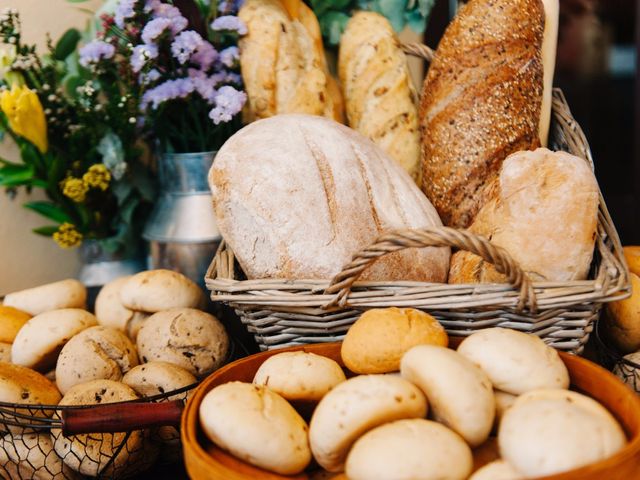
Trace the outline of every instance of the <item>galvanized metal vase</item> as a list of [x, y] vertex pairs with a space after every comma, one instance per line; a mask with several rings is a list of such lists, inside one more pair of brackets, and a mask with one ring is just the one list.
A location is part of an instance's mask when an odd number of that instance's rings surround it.
[[207, 175], [217, 152], [163, 154], [159, 156], [158, 163], [159, 195], [154, 208], [146, 225], [143, 236], [150, 244], [149, 268], [164, 268], [178, 271], [204, 287], [204, 276], [220, 242], [221, 238], [215, 222], [211, 195], [207, 181]]

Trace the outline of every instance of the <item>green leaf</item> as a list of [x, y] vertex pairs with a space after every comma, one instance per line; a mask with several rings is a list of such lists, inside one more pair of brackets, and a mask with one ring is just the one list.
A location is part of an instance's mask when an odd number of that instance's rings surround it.
[[427, 25], [427, 19], [421, 15], [417, 10], [412, 12], [408, 12], [405, 16], [408, 25], [414, 32], [419, 33], [424, 33]]
[[59, 223], [71, 222], [69, 215], [56, 205], [50, 202], [29, 202], [24, 204], [25, 208], [32, 210], [47, 218], [55, 221]]
[[30, 184], [33, 179], [34, 171], [32, 167], [24, 165], [10, 164], [4, 164], [6, 165], [0, 168], [0, 185], [5, 186], [13, 186], [26, 185]]
[[404, 13], [407, 5], [406, 0], [378, 0], [374, 5], [374, 10], [377, 11], [383, 15], [388, 19], [395, 31], [399, 32], [403, 30], [405, 25]]
[[327, 39], [330, 45], [335, 46], [339, 44], [340, 38], [346, 27], [346, 25], [350, 18], [346, 13], [335, 11], [329, 11], [320, 18], [320, 24], [323, 36]]
[[346, 10], [348, 6], [351, 2], [351, 0], [311, 0], [311, 5], [313, 10], [315, 14], [319, 17], [323, 16], [326, 12], [333, 11], [337, 11]]
[[36, 234], [48, 237], [50, 237], [59, 230], [57, 226], [43, 226], [45, 227], [41, 227], [33, 229], [32, 232]]
[[58, 41], [55, 46], [53, 54], [55, 60], [63, 60], [67, 58], [76, 48], [81, 38], [80, 32], [76, 28], [71, 28], [64, 33]]
[[126, 224], [130, 224], [132, 221], [134, 213], [136, 208], [139, 204], [139, 200], [136, 196], [132, 196], [121, 206], [119, 214], [122, 219]]

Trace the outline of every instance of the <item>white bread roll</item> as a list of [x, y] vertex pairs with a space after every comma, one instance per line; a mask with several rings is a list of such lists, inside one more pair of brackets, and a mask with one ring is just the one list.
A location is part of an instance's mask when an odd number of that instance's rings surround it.
[[[339, 272], [356, 252], [372, 243], [381, 233], [397, 228], [420, 228], [442, 225], [434, 208], [419, 190], [407, 173], [372, 142], [351, 129], [324, 118], [305, 115], [280, 115], [249, 124], [229, 139], [220, 150], [209, 174], [217, 225], [249, 278], [329, 279]], [[440, 282], [446, 280], [449, 248], [408, 249], [387, 255], [365, 270], [361, 280], [418, 280]]]
[[456, 351], [482, 369], [488, 376], [495, 388], [515, 395], [519, 395], [531, 390], [546, 388], [556, 388], [567, 389], [570, 383], [568, 371], [556, 350], [546, 344], [537, 336], [505, 328], [490, 328], [476, 332], [463, 340]]
[[[495, 182], [492, 199], [481, 207], [469, 231], [489, 239], [492, 244], [504, 248], [533, 281], [565, 282], [586, 279], [592, 260], [596, 235], [599, 200], [599, 188], [593, 172], [585, 160], [565, 152], [554, 152], [541, 148], [534, 151], [523, 151], [514, 153], [505, 160]], [[493, 266], [476, 255], [465, 251], [459, 251], [452, 257], [449, 283], [501, 283], [506, 281], [504, 275], [498, 273]]]
[[444, 347], [428, 345], [419, 345], [408, 351], [403, 357], [401, 363], [401, 373], [402, 377], [418, 386], [424, 393], [431, 404], [434, 418], [461, 435], [470, 446], [475, 447], [483, 443], [489, 436], [495, 416], [495, 401], [492, 385], [486, 374], [478, 367], [457, 352]]
[[458, 434], [438, 423], [423, 419], [409, 419], [387, 423], [368, 432], [355, 442], [347, 458], [346, 465], [346, 473], [349, 480], [382, 480], [397, 479], [428, 480], [433, 479], [466, 480], [472, 470], [473, 460], [471, 449]]
[[95, 315], [100, 325], [116, 328], [124, 331], [128, 322], [132, 317], [135, 312], [123, 306], [120, 296], [121, 289], [132, 276], [125, 276], [116, 279], [108, 283], [102, 287], [95, 301]]
[[54, 310], [70, 308], [75, 308], [84, 309], [86, 306], [87, 291], [84, 285], [75, 279], [68, 279], [16, 292], [11, 293], [5, 296], [3, 303], [6, 306], [11, 306], [28, 313], [34, 315]]
[[120, 330], [114, 328], [102, 326], [94, 326], [83, 331], [74, 336], [63, 348], [57, 360], [55, 375], [57, 386], [63, 395], [75, 385], [93, 380], [104, 379], [119, 381], [127, 371], [139, 364], [135, 346], [129, 338]]
[[207, 437], [218, 446], [239, 458], [259, 467], [284, 475], [298, 474], [305, 469], [311, 459], [307, 435], [308, 428], [306, 423], [289, 403], [280, 396], [265, 387], [241, 382], [230, 382], [214, 388], [203, 399], [199, 409], [200, 424]]
[[277, 393], [287, 400], [319, 401], [326, 394], [337, 385], [346, 380], [343, 370], [334, 360], [320, 355], [299, 351], [301, 352], [286, 352], [274, 355], [266, 360], [260, 367], [254, 376], [253, 384], [262, 385]]
[[589, 397], [567, 390], [533, 390], [520, 396], [513, 406], [505, 412], [500, 426], [498, 438], [501, 456], [526, 477], [542, 477], [570, 470], [608, 458], [623, 448], [626, 443], [626, 436], [619, 424], [605, 408]]
[[343, 469], [348, 452], [355, 441], [366, 432], [380, 425], [391, 421], [408, 418], [423, 418], [427, 411], [427, 402], [421, 391], [414, 385], [399, 377], [387, 375], [362, 375], [350, 379], [338, 385], [321, 400], [313, 414], [310, 424], [309, 436], [312, 453], [318, 464], [328, 471], [339, 471]]
[[97, 325], [97, 321], [94, 315], [84, 310], [68, 308], [68, 309], [54, 310], [37, 315], [28, 321], [19, 331], [12, 346], [12, 363], [32, 368], [39, 371], [46, 372], [50, 370], [55, 366], [58, 355], [66, 343], [76, 334], [89, 327]]
[[518, 472], [507, 462], [503, 460], [496, 460], [487, 464], [475, 472], [468, 480], [521, 480], [525, 478]]
[[204, 297], [201, 289], [187, 277], [178, 272], [162, 269], [139, 272], [127, 280], [120, 288], [120, 299], [125, 307], [131, 310], [153, 313], [174, 308], [196, 308], [201, 306]]
[[498, 390], [494, 390], [494, 395], [496, 408], [496, 412], [494, 422], [494, 431], [496, 431], [499, 427], [500, 422], [504, 414], [507, 410], [513, 406], [518, 397], [515, 395]]

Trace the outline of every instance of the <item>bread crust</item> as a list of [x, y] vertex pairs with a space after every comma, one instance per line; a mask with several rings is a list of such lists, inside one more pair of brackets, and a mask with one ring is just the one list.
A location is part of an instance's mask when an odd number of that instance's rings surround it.
[[464, 228], [472, 222], [478, 210], [488, 200], [485, 189], [497, 175], [504, 159], [512, 152], [536, 148], [539, 144], [539, 129], [543, 90], [542, 48], [545, 14], [541, 0], [472, 0], [462, 7], [447, 29], [440, 43], [424, 84], [420, 108], [420, 125], [422, 136], [422, 189], [437, 209], [445, 225]]

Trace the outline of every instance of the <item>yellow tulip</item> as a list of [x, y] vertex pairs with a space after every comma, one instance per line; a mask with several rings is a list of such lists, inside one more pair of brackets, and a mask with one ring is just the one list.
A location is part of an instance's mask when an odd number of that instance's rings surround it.
[[42, 105], [36, 93], [25, 86], [19, 86], [14, 84], [11, 90], [5, 90], [0, 97], [0, 107], [7, 117], [11, 129], [18, 135], [23, 137], [35, 145], [43, 154], [48, 150], [47, 127]]

